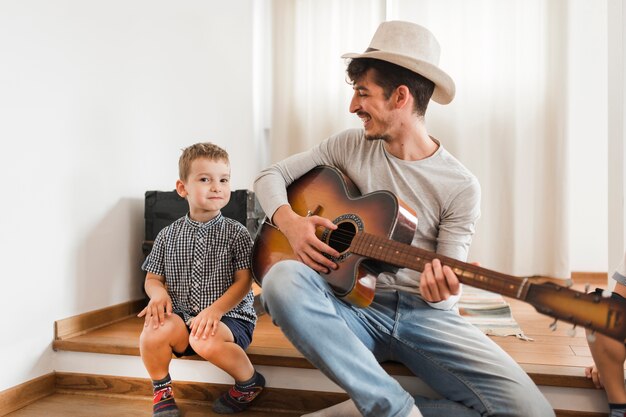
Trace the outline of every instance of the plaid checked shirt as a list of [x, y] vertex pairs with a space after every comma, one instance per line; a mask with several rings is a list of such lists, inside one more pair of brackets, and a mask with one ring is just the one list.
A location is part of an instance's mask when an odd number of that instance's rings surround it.
[[[234, 273], [238, 270], [251, 268], [251, 258], [252, 240], [246, 228], [238, 222], [220, 215], [205, 223], [196, 222], [186, 215], [160, 231], [156, 238], [151, 252], [141, 268], [145, 271], [164, 276], [168, 292], [172, 300], [174, 312], [182, 313], [186, 322], [223, 295], [233, 283]], [[256, 314], [253, 307], [253, 294], [251, 290], [239, 304], [224, 315], [256, 323]]]

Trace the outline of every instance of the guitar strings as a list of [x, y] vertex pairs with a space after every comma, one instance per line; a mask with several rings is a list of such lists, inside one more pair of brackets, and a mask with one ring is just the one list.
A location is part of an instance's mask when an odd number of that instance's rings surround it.
[[[399, 252], [406, 260], [419, 265], [419, 270], [423, 270], [426, 263], [436, 258], [452, 267], [455, 267], [473, 274], [474, 277], [463, 274], [464, 278], [471, 279], [480, 276], [487, 278], [492, 277], [497, 277], [497, 279], [510, 284], [520, 285], [520, 277], [514, 277], [474, 265], [469, 264], [415, 247], [409, 245], [405, 248], [403, 243], [384, 238], [384, 242], [386, 247], [385, 252]], [[373, 240], [383, 240], [383, 238], [363, 232], [355, 232], [350, 230], [342, 229], [338, 229], [331, 232], [328, 243], [334, 242], [345, 246], [350, 247], [357, 233], [361, 233], [365, 237], [362, 243], [370, 242]], [[407, 252], [410, 250], [417, 250], [422, 252], [421, 257], [417, 257]]]

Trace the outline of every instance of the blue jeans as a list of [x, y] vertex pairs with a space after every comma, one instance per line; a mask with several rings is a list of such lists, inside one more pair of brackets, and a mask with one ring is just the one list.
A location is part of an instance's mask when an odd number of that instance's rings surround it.
[[[262, 298], [266, 309], [294, 346], [313, 364], [348, 393], [364, 416], [381, 417], [406, 417], [414, 403], [425, 417], [464, 416], [555, 417], [550, 405], [532, 381], [513, 359], [488, 337], [466, 321], [456, 312], [433, 309], [417, 295], [403, 292], [389, 291], [378, 291], [372, 304], [364, 309], [354, 307], [337, 298], [323, 278], [309, 267], [297, 261], [283, 261], [274, 265], [264, 278]], [[400, 362], [441, 395], [442, 399], [413, 398], [378, 363], [388, 360]]]

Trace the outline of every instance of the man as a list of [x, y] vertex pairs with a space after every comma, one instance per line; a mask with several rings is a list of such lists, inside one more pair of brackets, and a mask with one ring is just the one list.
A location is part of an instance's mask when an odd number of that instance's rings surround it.
[[[476, 178], [427, 133], [424, 117], [430, 99], [442, 104], [448, 104], [454, 97], [455, 87], [451, 78], [438, 67], [439, 44], [428, 30], [414, 23], [391, 21], [380, 24], [366, 53], [343, 55], [351, 60], [346, 70], [355, 91], [349, 109], [363, 121], [363, 129], [347, 130], [329, 138], [309, 151], [292, 156], [262, 171], [255, 180], [255, 190], [266, 213], [288, 240], [297, 260], [277, 261], [263, 278], [263, 299], [268, 312], [290, 340], [311, 362], [347, 392], [352, 400], [312, 414], [317, 417], [330, 416], [504, 416], [545, 417], [554, 416], [551, 407], [522, 369], [503, 351], [484, 334], [461, 318], [454, 307], [460, 295], [461, 286], [454, 272], [438, 260], [426, 264], [423, 273], [406, 269], [378, 274], [374, 301], [368, 308], [357, 308], [338, 298], [321, 275], [341, 267], [338, 252], [318, 238], [316, 228], [336, 230], [335, 224], [316, 212], [300, 215], [293, 211], [286, 196], [286, 187], [317, 165], [328, 165], [338, 168], [352, 180], [363, 195], [378, 190], [390, 190], [415, 211], [419, 219], [411, 245], [465, 261], [476, 221], [479, 216], [480, 188]], [[439, 394], [441, 399], [413, 398], [378, 363], [387, 360], [400, 361]]]

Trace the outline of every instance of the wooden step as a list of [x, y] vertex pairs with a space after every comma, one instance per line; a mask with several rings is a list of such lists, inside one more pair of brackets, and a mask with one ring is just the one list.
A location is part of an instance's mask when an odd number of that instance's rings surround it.
[[[109, 417], [113, 415], [123, 417], [149, 416], [151, 412], [151, 385], [149, 379], [56, 372], [27, 382], [19, 386], [0, 393], [0, 416], [15, 417]], [[251, 417], [295, 417], [343, 401], [347, 398], [346, 394], [270, 388], [266, 388], [263, 394], [244, 415]], [[186, 417], [204, 416], [212, 417], [219, 416], [211, 411], [211, 403], [228, 385], [176, 381], [173, 386], [178, 405]], [[556, 417], [602, 417], [607, 413], [584, 412], [568, 410], [556, 410]]]
[[[152, 386], [149, 379], [112, 376], [55, 372], [0, 393], [0, 416], [18, 417], [54, 417], [79, 416], [83, 417], [138, 416], [151, 414]], [[296, 416], [330, 406], [347, 399], [347, 394], [295, 390], [275, 388], [266, 388], [245, 415], [259, 417], [272, 416], [278, 414], [285, 417]], [[220, 394], [228, 389], [231, 385], [221, 384], [175, 381], [173, 386], [176, 399], [186, 416], [218, 416], [211, 412], [211, 404]]]
[[[564, 325], [553, 332], [549, 330], [550, 318], [537, 313], [528, 305], [516, 300], [509, 300], [515, 317], [525, 332], [534, 341], [525, 341], [512, 336], [504, 337], [493, 337], [493, 340], [512, 356], [531, 377], [537, 385], [579, 388], [594, 388], [592, 383], [584, 375], [584, 368], [592, 362], [583, 329], [579, 329], [575, 338], [568, 335], [569, 328]], [[57, 333], [52, 345], [55, 350], [139, 356], [139, 337], [144, 321], [137, 317], [135, 311], [130, 315], [121, 316], [133, 305], [138, 312], [143, 301], [137, 300], [124, 305], [112, 306], [108, 315], [101, 310], [58, 321], [56, 325]], [[254, 365], [263, 365], [310, 369], [314, 368], [286, 338], [277, 326], [272, 323], [270, 315], [264, 314], [259, 317], [253, 340], [247, 351]], [[392, 375], [408, 376], [413, 375], [407, 368], [400, 364], [389, 362], [382, 365]], [[107, 318], [113, 322], [109, 324], [99, 322], [91, 316], [92, 314], [98, 318]], [[87, 323], [92, 328], [80, 329], [76, 322]], [[185, 359], [196, 360], [203, 360], [193, 356]]]
[[[552, 318], [537, 313], [530, 305], [517, 300], [507, 299], [513, 311], [513, 315], [531, 341], [522, 340], [512, 336], [491, 338], [517, 361], [544, 393], [552, 392], [565, 409], [557, 409], [557, 415], [583, 417], [604, 415], [595, 413], [575, 410], [602, 410], [605, 404], [602, 392], [595, 389], [592, 383], [584, 375], [584, 370], [592, 361], [583, 329], [579, 329], [574, 337], [569, 336], [570, 325], [562, 324], [554, 332], [549, 329]], [[138, 342], [144, 321], [135, 315], [145, 304], [145, 299], [130, 302], [58, 321], [55, 326], [56, 331], [53, 349], [60, 351], [135, 356], [139, 356]], [[271, 317], [266, 314], [259, 317], [252, 344], [247, 351], [254, 365], [274, 367], [313, 370], [313, 366], [302, 356], [271, 321]], [[390, 374], [403, 378], [412, 376], [409, 370], [401, 364], [389, 362], [382, 365]], [[572, 390], [572, 396], [590, 398], [588, 402], [577, 408], [577, 401], [563, 400], [563, 390]], [[604, 287], [607, 279], [606, 275], [597, 277], [595, 285]], [[92, 370], [65, 368], [68, 372], [95, 372]], [[289, 384], [277, 384], [279, 388], [299, 388]], [[311, 385], [304, 384], [298, 387], [305, 392]], [[189, 357], [185, 360], [202, 360], [198, 357]], [[312, 390], [327, 390], [318, 386]], [[576, 285], [581, 290], [582, 285]]]

